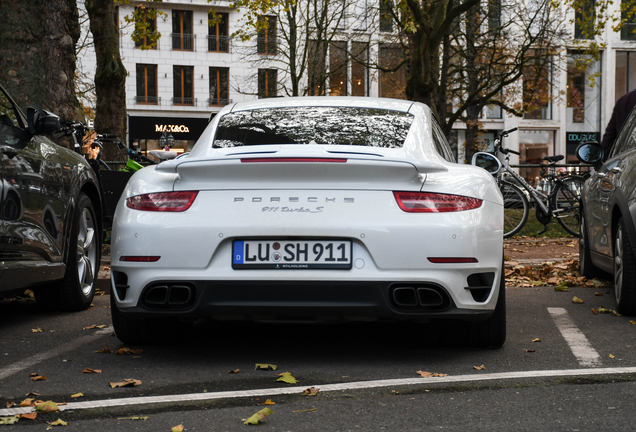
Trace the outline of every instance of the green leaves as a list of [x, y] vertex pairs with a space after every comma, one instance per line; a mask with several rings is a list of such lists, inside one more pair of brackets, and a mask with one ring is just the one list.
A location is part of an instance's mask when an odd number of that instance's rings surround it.
[[246, 425], [259, 425], [264, 418], [274, 413], [273, 412], [272, 410], [268, 408], [264, 408], [253, 415], [247, 419], [244, 423]]

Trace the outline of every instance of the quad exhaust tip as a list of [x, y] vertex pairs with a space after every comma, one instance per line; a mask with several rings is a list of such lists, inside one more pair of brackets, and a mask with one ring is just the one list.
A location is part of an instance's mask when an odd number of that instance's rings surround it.
[[442, 308], [446, 302], [439, 290], [431, 287], [397, 287], [392, 290], [392, 299], [394, 304], [400, 307], [404, 307], [413, 308], [417, 307], [436, 308]]
[[146, 289], [142, 296], [142, 301], [145, 306], [150, 308], [173, 309], [179, 309], [187, 307], [194, 303], [195, 297], [195, 290], [193, 286], [186, 284], [157, 284]]

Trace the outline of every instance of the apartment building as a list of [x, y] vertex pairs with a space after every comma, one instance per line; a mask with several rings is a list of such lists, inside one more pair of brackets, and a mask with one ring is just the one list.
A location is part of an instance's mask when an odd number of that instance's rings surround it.
[[[120, 43], [122, 58], [128, 73], [126, 86], [129, 121], [127, 142], [145, 152], [163, 146], [162, 136], [174, 140], [173, 149], [182, 152], [190, 149], [211, 117], [227, 104], [262, 97], [286, 96], [279, 84], [283, 72], [274, 62], [268, 67], [267, 60], [277, 57], [277, 23], [272, 16], [267, 30], [246, 43], [229, 36], [242, 25], [240, 13], [230, 8], [228, 0], [171, 0], [147, 5], [163, 12], [151, 25], [162, 35], [155, 49], [144, 50], [130, 38], [133, 26], [125, 24], [123, 17], [132, 13], [135, 5], [121, 5], [118, 9], [121, 36]], [[574, 152], [580, 141], [599, 139], [609, 119], [615, 102], [620, 96], [636, 87], [636, 34], [632, 33], [634, 24], [628, 23], [621, 32], [613, 32], [609, 27], [602, 36], [605, 45], [600, 60], [594, 62], [585, 72], [575, 68], [574, 59], [580, 48], [574, 43], [564, 51], [563, 62], [550, 66], [550, 88], [544, 89], [556, 98], [523, 118], [508, 116], [499, 109], [485, 109], [482, 115], [485, 143], [491, 142], [498, 131], [518, 126], [519, 130], [508, 138], [505, 145], [522, 153], [511, 162], [538, 163], [544, 155], [565, 154], [568, 162], [575, 162]], [[342, 73], [330, 75], [329, 82], [315, 81], [310, 68], [305, 85], [311, 95], [320, 85], [327, 85], [326, 94], [366, 96], [403, 97], [404, 71], [381, 73], [338, 55], [337, 50], [330, 50], [326, 63], [329, 69], [341, 68]], [[372, 30], [368, 22], [359, 17], [353, 20], [359, 28], [353, 27], [358, 38], [343, 38], [337, 43], [346, 44], [347, 50], [388, 66], [397, 57], [395, 44], [363, 43], [372, 39], [368, 32], [391, 33], [391, 23], [380, 19], [378, 27]], [[451, 136], [452, 146], [457, 149], [458, 161], [469, 163], [473, 152], [465, 146], [465, 125], [457, 123]], [[224, 18], [221, 23], [209, 26], [208, 15], [211, 7]], [[538, 169], [522, 168], [522, 175], [530, 180], [538, 176]], [[90, 54], [84, 54], [82, 60], [83, 67], [89, 70], [95, 66]], [[572, 25], [571, 33], [580, 39], [584, 38]], [[259, 58], [258, 62], [249, 59], [249, 50]], [[589, 76], [598, 73], [593, 86]]]

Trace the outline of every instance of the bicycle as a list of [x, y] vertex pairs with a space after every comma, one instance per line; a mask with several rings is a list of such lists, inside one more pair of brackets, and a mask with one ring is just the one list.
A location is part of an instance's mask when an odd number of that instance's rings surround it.
[[537, 234], [541, 234], [547, 231], [547, 226], [554, 217], [571, 236], [579, 237], [580, 223], [580, 193], [585, 180], [581, 177], [568, 175], [564, 176], [557, 174], [555, 163], [565, 158], [561, 155], [543, 157], [547, 164], [543, 164], [541, 175], [547, 182], [549, 186], [545, 191], [538, 190], [533, 187], [521, 176], [509, 166], [510, 153], [520, 155], [519, 152], [503, 147], [503, 138], [518, 129], [516, 128], [499, 132], [495, 140], [495, 153], [500, 152], [505, 155], [503, 165], [493, 153], [479, 152], [473, 156], [472, 164], [487, 169], [491, 174], [495, 175], [504, 200], [504, 238], [512, 237], [520, 231], [527, 222], [530, 210], [530, 201], [536, 206], [536, 216], [538, 221], [544, 225], [544, 229]]

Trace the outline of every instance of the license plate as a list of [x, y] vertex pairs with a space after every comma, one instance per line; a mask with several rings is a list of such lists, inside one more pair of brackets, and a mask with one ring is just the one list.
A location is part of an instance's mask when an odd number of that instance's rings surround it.
[[233, 243], [233, 252], [232, 265], [233, 269], [351, 269], [351, 241], [340, 240], [236, 240]]

